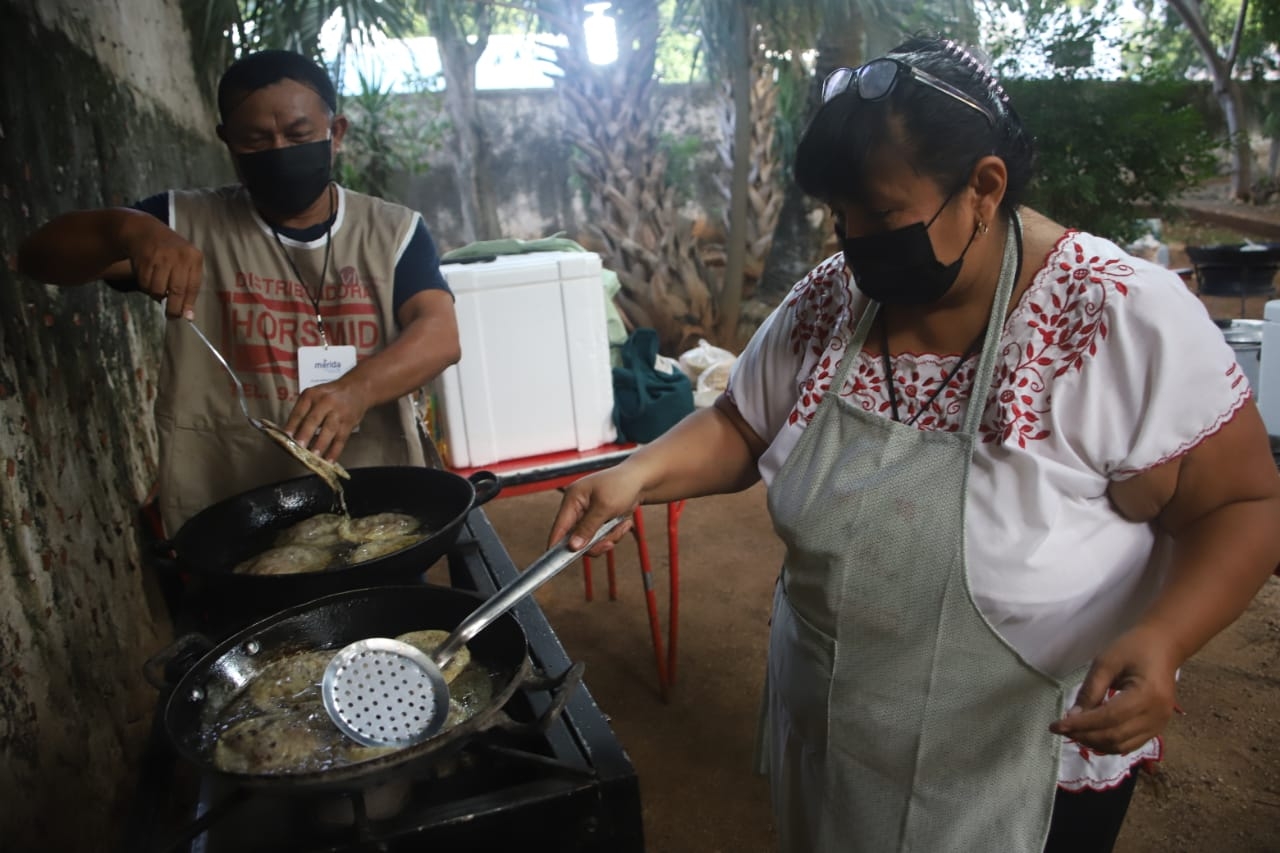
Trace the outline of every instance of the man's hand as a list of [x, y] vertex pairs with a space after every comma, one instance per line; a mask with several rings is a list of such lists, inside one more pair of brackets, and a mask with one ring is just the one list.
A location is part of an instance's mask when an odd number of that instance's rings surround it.
[[195, 301], [201, 285], [204, 261], [202, 252], [178, 233], [149, 215], [130, 216], [121, 234], [140, 290], [159, 302], [164, 300], [166, 316], [193, 318]]
[[349, 375], [335, 381], [311, 387], [301, 394], [284, 427], [285, 431], [306, 448], [328, 460], [337, 461], [354, 428], [358, 425], [369, 407], [368, 398], [359, 381]]

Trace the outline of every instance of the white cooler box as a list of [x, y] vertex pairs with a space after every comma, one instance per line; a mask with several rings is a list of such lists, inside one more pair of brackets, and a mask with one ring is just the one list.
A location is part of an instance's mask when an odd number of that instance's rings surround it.
[[455, 295], [462, 356], [459, 364], [446, 370], [436, 382], [436, 425], [449, 466], [456, 468], [478, 467], [509, 459], [560, 451], [593, 449], [614, 440], [612, 379], [600, 258], [595, 253], [541, 252], [497, 257], [496, 261], [470, 264], [442, 264], [441, 271]]

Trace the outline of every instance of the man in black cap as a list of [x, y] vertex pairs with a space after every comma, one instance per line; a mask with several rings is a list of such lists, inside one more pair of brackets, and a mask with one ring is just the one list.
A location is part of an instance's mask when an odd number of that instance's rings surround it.
[[[342, 188], [331, 180], [331, 169], [349, 123], [336, 112], [336, 91], [325, 70], [306, 57], [287, 51], [264, 51], [239, 59], [224, 74], [218, 87], [219, 136], [231, 154], [240, 184], [216, 189], [170, 190], [127, 207], [69, 212], [50, 221], [24, 241], [18, 254], [21, 272], [61, 286], [103, 279], [118, 290], [139, 291], [164, 302], [168, 318], [195, 321], [226, 356], [247, 390], [252, 414], [277, 422], [316, 453], [349, 466], [424, 463], [424, 451], [409, 395], [460, 358], [452, 296], [440, 273], [437, 250], [418, 212]], [[248, 489], [306, 472], [247, 424], [237, 404], [233, 385], [185, 321], [168, 326], [156, 412], [160, 446], [159, 504], [169, 535], [204, 506]]]

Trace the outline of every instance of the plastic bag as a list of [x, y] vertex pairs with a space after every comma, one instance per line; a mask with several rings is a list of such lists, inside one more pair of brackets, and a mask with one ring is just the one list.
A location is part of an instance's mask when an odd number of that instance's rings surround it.
[[694, 386], [694, 404], [698, 409], [710, 406], [726, 387], [729, 375], [737, 357], [732, 352], [710, 344], [706, 339], [700, 339], [698, 345], [682, 354], [678, 359], [679, 367], [690, 379]]
[[682, 354], [678, 360], [681, 370], [689, 377], [691, 381], [696, 382], [704, 371], [719, 363], [726, 362], [732, 362], [736, 357], [732, 352], [715, 346], [704, 339], [700, 339], [698, 345]]
[[716, 399], [725, 391], [737, 357], [720, 361], [713, 364], [700, 374], [695, 385], [694, 396], [694, 403], [696, 408], [704, 408], [712, 405]]

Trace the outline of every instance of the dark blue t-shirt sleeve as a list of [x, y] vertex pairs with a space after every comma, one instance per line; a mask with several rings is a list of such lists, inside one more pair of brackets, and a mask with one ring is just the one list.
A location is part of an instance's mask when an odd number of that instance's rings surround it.
[[168, 226], [172, 227], [170, 220], [170, 192], [166, 191], [148, 197], [132, 205], [133, 209], [150, 214]]
[[401, 308], [408, 300], [419, 293], [430, 290], [451, 291], [440, 271], [439, 254], [435, 244], [424, 222], [419, 218], [414, 232], [396, 265], [393, 286], [393, 311], [398, 316]]
[[[151, 215], [168, 226], [172, 227], [170, 220], [170, 192], [166, 191], [148, 197], [131, 205], [132, 209]], [[132, 292], [138, 290], [137, 278], [130, 277], [125, 279], [106, 280], [107, 285], [120, 292]]]

